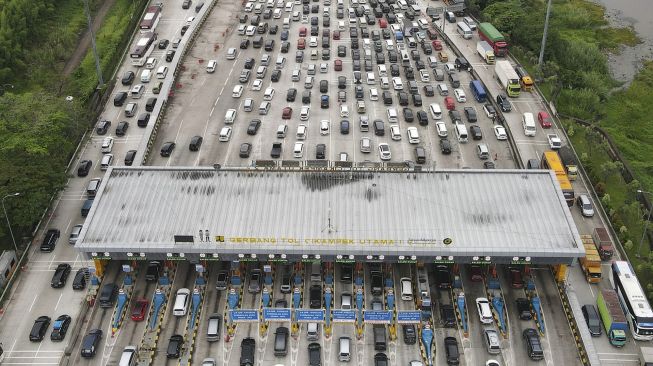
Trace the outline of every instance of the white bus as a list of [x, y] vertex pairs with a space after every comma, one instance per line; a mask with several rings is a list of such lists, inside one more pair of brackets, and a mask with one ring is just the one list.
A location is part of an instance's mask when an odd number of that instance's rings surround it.
[[636, 340], [648, 341], [653, 340], [653, 312], [642, 288], [630, 264], [625, 261], [615, 261], [612, 265], [612, 275], [613, 285], [618, 296], [623, 310], [630, 325], [631, 333]]
[[137, 66], [143, 66], [154, 48], [155, 48], [155, 42], [157, 37], [156, 33], [152, 32], [142, 33], [136, 44], [132, 49], [130, 53], [130, 57], [132, 61], [132, 65]]
[[457, 25], [457, 32], [465, 39], [471, 39], [473, 34], [471, 29], [470, 28], [466, 23], [462, 22], [458, 22]]

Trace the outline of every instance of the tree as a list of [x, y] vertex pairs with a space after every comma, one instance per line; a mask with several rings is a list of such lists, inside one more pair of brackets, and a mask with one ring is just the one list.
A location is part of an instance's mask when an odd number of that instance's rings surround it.
[[[599, 173], [601, 176], [603, 181], [608, 181], [609, 178], [614, 175], [620, 172], [620, 165], [613, 161], [608, 161], [600, 165], [599, 169]], [[621, 166], [623, 166], [622, 163]]]

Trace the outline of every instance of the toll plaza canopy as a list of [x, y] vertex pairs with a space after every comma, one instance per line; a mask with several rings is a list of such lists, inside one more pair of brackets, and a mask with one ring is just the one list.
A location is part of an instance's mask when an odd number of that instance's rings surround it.
[[265, 170], [251, 168], [225, 169], [183, 167], [109, 167], [75, 247], [95, 259], [160, 259], [279, 260], [353, 260], [481, 262], [510, 263], [521, 262], [544, 263], [571, 263], [573, 258], [584, 255], [584, 249], [571, 215], [553, 172], [546, 170], [443, 170], [427, 172], [350, 170], [345, 171]]

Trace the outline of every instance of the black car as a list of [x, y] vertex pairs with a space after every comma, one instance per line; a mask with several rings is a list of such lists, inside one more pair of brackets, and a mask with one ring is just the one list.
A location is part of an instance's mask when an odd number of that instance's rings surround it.
[[242, 143], [240, 146], [239, 152], [239, 156], [242, 158], [248, 158], [250, 155], [252, 147], [252, 144], [250, 143]]
[[201, 136], [193, 136], [189, 144], [189, 150], [192, 151], [197, 151], [199, 150], [201, 146], [203, 141], [203, 137]]
[[249, 39], [243, 39], [240, 43], [240, 49], [246, 49], [248, 48], [250, 43]]
[[477, 114], [475, 108], [471, 107], [465, 107], [464, 109], [464, 113], [466, 117], [468, 122], [473, 123], [473, 122], [477, 122]]
[[495, 169], [495, 165], [494, 162], [490, 161], [485, 161], [483, 165], [484, 169]]
[[51, 288], [59, 288], [64, 287], [71, 270], [71, 266], [67, 263], [63, 263], [58, 265], [53, 275], [51, 282]]
[[89, 160], [83, 160], [79, 162], [79, 166], [77, 166], [77, 176], [80, 177], [84, 177], [88, 175], [88, 172], [92, 171], [91, 170], [91, 166], [93, 166], [93, 162]]
[[248, 17], [248, 15], [246, 14], [240, 14], [239, 17], [239, 23], [243, 24], [247, 23]]
[[425, 93], [425, 96], [429, 97], [433, 97], [434, 95], [434, 89], [432, 85], [425, 85], [423, 89]]
[[167, 358], [171, 359], [174, 358], [178, 358], [180, 357], [180, 353], [183, 342], [183, 336], [176, 334], [170, 337], [168, 345], [166, 354]]
[[261, 125], [261, 120], [257, 119], [254, 119], [250, 121], [250, 122], [247, 129], [247, 134], [250, 135], [256, 135]]
[[319, 84], [320, 93], [327, 93], [328, 91], [328, 81], [326, 80], [321, 80]]
[[315, 284], [310, 287], [309, 292], [309, 307], [312, 309], [320, 309], [322, 306], [322, 289], [321, 285]]
[[298, 90], [294, 88], [290, 88], [289, 90], [288, 88], [286, 100], [289, 102], [294, 102], [296, 98], [297, 91]]
[[155, 97], [151, 97], [147, 99], [146, 103], [145, 108], [147, 112], [152, 112], [156, 104], [158, 99]]
[[414, 114], [412, 109], [407, 107], [405, 108], [403, 108], [403, 115], [406, 122], [413, 122], [414, 120]]
[[287, 41], [289, 37], [289, 32], [288, 30], [284, 30], [281, 32], [280, 39], [283, 41]]
[[338, 88], [341, 89], [345, 89], [346, 87], [346, 77], [344, 76], [339, 76], [338, 79]]
[[282, 41], [284, 42], [281, 42], [280, 52], [283, 53], [288, 53], [289, 51], [290, 43], [286, 41]]
[[64, 339], [66, 335], [69, 326], [71, 322], [71, 317], [67, 315], [62, 315], [57, 318], [53, 324], [53, 329], [49, 338], [53, 341], [60, 341]]
[[115, 133], [117, 137], [118, 136], [124, 136], [128, 130], [129, 124], [127, 121], [122, 121], [117, 125]]
[[400, 69], [398, 65], [394, 64], [393, 63], [390, 67], [391, 76], [396, 77], [400, 75]]
[[41, 316], [36, 319], [32, 328], [29, 335], [29, 340], [33, 342], [41, 342], [51, 322], [51, 318], [47, 316]]
[[422, 106], [422, 99], [421, 95], [417, 94], [412, 94], [412, 100], [413, 104], [415, 107], [419, 107]]
[[360, 85], [356, 85], [355, 88], [355, 98], [358, 100], [363, 100], [364, 98], [364, 90], [362, 86]]
[[503, 112], [510, 112], [512, 108], [507, 96], [504, 94], [498, 94], [496, 98], [497, 103], [502, 111]]
[[103, 334], [102, 330], [98, 329], [92, 329], [83, 339], [81, 343], [81, 356], [85, 358], [90, 358], [94, 357], [96, 353], [101, 339]]
[[318, 36], [319, 32], [319, 26], [315, 25], [316, 26], [311, 26], [311, 36]]
[[601, 325], [601, 321], [597, 310], [595, 306], [591, 304], [583, 305], [581, 309], [586, 322], [590, 332], [591, 336], [596, 337], [601, 336], [602, 332]]
[[126, 71], [123, 75], [121, 79], [122, 86], [123, 85], [131, 85], [135, 78], [135, 73], [132, 71]]
[[255, 66], [255, 60], [252, 58], [247, 58], [245, 59], [244, 68], [250, 70]]
[[454, 124], [458, 122], [462, 122], [462, 118], [460, 114], [461, 113], [456, 110], [450, 110], [449, 112], [449, 116], [451, 120], [452, 123]]
[[310, 343], [308, 346], [308, 350], [309, 366], [320, 366], [322, 365], [321, 360], [321, 345], [318, 343], [313, 342], [315, 343]]
[[451, 154], [452, 150], [450, 141], [447, 139], [440, 139], [439, 141], [441, 152], [446, 155]]
[[169, 40], [165, 39], [161, 39], [158, 43], [158, 48], [161, 49], [165, 49], [167, 48], [169, 44]]
[[538, 331], [532, 328], [527, 328], [522, 333], [526, 344], [528, 357], [534, 360], [542, 360], [544, 357], [543, 350], [542, 346], [540, 342], [540, 337]]
[[176, 51], [174, 50], [168, 50], [166, 53], [166, 54], [165, 58], [167, 62], [172, 62], [173, 59], [176, 53]]
[[459, 351], [457, 339], [454, 337], [446, 337], [444, 340], [444, 344], [447, 363], [449, 365], [459, 365]]
[[338, 58], [339, 57], [345, 57], [346, 55], [346, 47], [343, 45], [339, 45], [337, 49]]
[[192, 1], [190, 0], [184, 0], [182, 4], [182, 9], [189, 9], [192, 3]]
[[341, 120], [340, 125], [340, 133], [344, 135], [349, 134], [350, 126], [350, 124], [348, 120]]
[[163, 157], [169, 157], [172, 153], [176, 145], [175, 142], [167, 142], [165, 143], [164, 143], [161, 149], [160, 154]]
[[240, 366], [254, 366], [255, 362], [256, 346], [256, 342], [254, 338], [248, 337], [241, 340], [241, 345]]
[[317, 144], [316, 149], [316, 159], [321, 159], [319, 160], [325, 159], [326, 155], [326, 145], [324, 144]]
[[428, 125], [428, 116], [426, 112], [422, 110], [420, 110], [416, 113], [419, 124], [424, 126]]
[[269, 29], [268, 33], [271, 35], [276, 35], [278, 33], [278, 29], [279, 29], [278, 25], [273, 25], [269, 27]]
[[183, 27], [182, 25], [181, 32], [182, 37], [185, 34], [189, 27], [189, 25], [184, 25]]
[[51, 252], [53, 251], [60, 236], [60, 230], [56, 229], [49, 229], [46, 233], [39, 249], [43, 252]]
[[340, 282], [345, 283], [352, 283], [353, 279], [353, 265], [349, 263], [344, 263], [341, 265], [340, 278]]
[[76, 273], [76, 274], [73, 280], [72, 287], [75, 290], [81, 290], [85, 289], [86, 285], [86, 278], [89, 274], [87, 269], [85, 268], [80, 268]]
[[376, 353], [374, 357], [374, 366], [388, 366], [389, 364], [387, 355], [383, 353]]
[[271, 81], [274, 82], [278, 82], [280, 79], [281, 74], [281, 70], [274, 70], [271, 75]]
[[408, 104], [408, 95], [406, 92], [400, 91], [396, 93], [399, 101], [399, 105], [402, 106], [407, 106]]
[[99, 121], [96, 127], [96, 133], [99, 135], [105, 135], [108, 131], [111, 125], [111, 122], [106, 120], [103, 120]]
[[264, 47], [265, 51], [272, 51], [274, 49], [275, 41], [273, 40], [266, 40], [265, 43]]
[[124, 161], [125, 165], [130, 166], [131, 166], [135, 158], [137, 151], [138, 150], [130, 150], [126, 153]]
[[322, 52], [322, 60], [330, 60], [330, 50], [328, 49], [324, 49]]
[[114, 106], [122, 106], [126, 100], [128, 96], [127, 92], [123, 92], [125, 91], [121, 92], [118, 92], [114, 97], [114, 98], [113, 102]]
[[[455, 312], [453, 305], [447, 304], [443, 304], [440, 306], [440, 310], [441, 320], [444, 327], [451, 328], [455, 328], [456, 326], [457, 320]], [[446, 141], [445, 139], [440, 141]]]
[[404, 324], [402, 327], [404, 344], [405, 343], [411, 345], [416, 343], [417, 338], [417, 334], [415, 325], [413, 324]]
[[481, 128], [477, 125], [473, 125], [469, 127], [471, 135], [473, 140], [481, 140], [482, 138], [482, 133]]

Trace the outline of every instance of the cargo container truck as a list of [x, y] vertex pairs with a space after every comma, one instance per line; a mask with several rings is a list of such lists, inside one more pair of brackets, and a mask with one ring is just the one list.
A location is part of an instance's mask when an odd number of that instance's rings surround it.
[[560, 157], [568, 176], [569, 180], [573, 181], [577, 179], [578, 173], [578, 169], [575, 155], [568, 146], [563, 146], [557, 151]]
[[479, 41], [481, 42], [477, 42], [477, 52], [482, 59], [488, 64], [494, 64], [495, 62], [495, 58], [493, 48], [485, 41]]
[[591, 236], [587, 235], [581, 235], [581, 239], [583, 242], [586, 253], [585, 257], [580, 258], [580, 263], [586, 276], [586, 280], [590, 283], [599, 283], [601, 280], [601, 259], [596, 248]]
[[508, 51], [508, 44], [505, 38], [492, 24], [488, 23], [480, 23], [478, 27], [478, 31], [480, 39], [486, 41], [493, 49], [495, 57], [505, 57]]
[[604, 289], [599, 292], [597, 303], [598, 310], [610, 342], [613, 345], [617, 347], [623, 347], [626, 342], [626, 331], [628, 328], [628, 324], [616, 293], [613, 289]]
[[592, 235], [600, 256], [602, 260], [606, 261], [611, 259], [613, 255], [614, 250], [612, 241], [608, 232], [606, 228], [595, 228]]
[[509, 61], [505, 60], [496, 61], [495, 69], [495, 73], [497, 78], [501, 84], [506, 93], [509, 97], [518, 97], [520, 93], [520, 84], [519, 79], [515, 71]]

